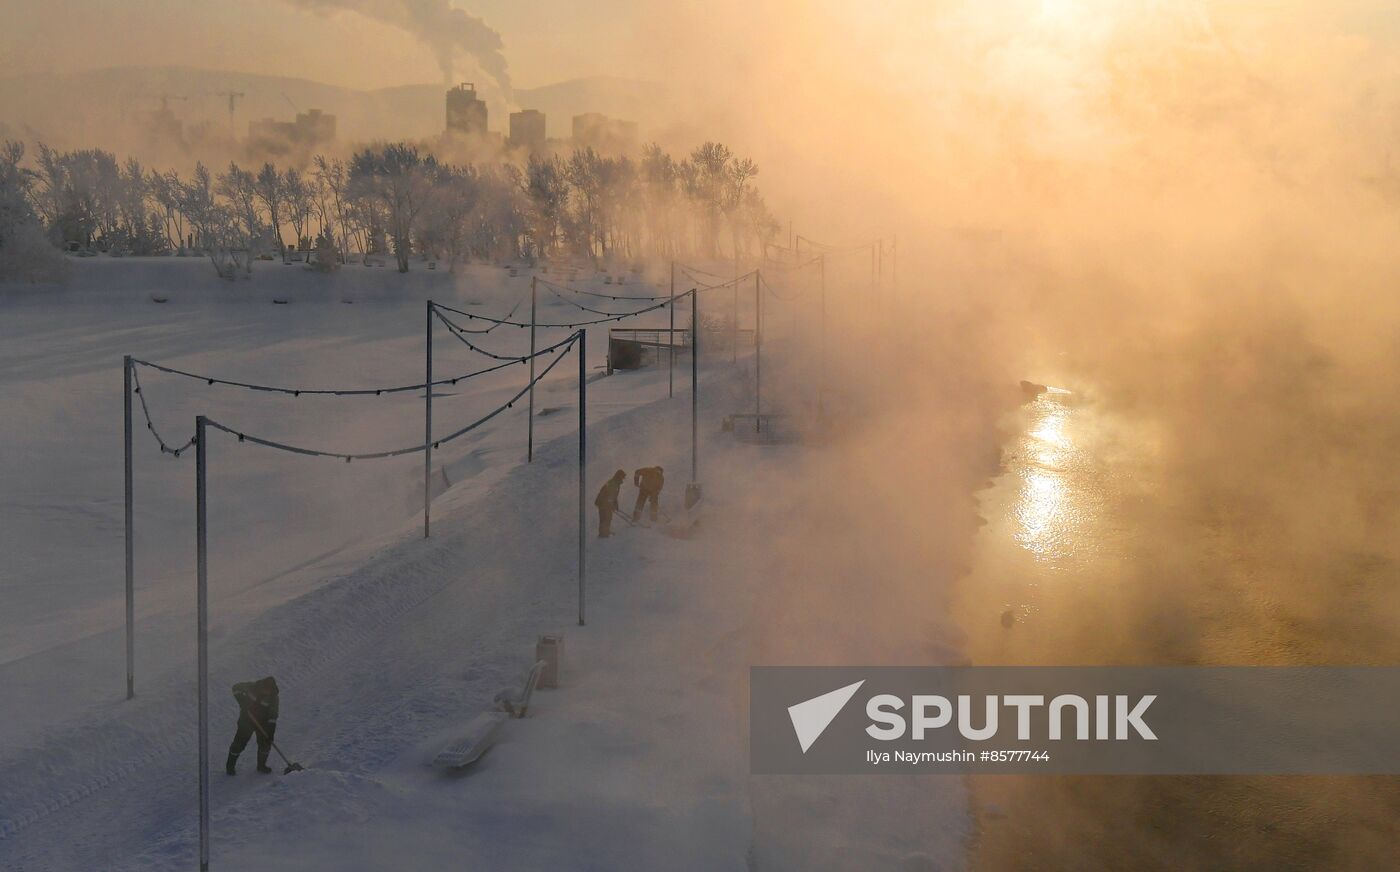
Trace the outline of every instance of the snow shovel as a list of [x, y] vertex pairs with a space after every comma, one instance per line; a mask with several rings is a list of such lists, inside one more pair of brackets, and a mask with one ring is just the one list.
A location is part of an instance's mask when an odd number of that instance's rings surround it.
[[275, 743], [268, 735], [258, 720], [249, 712], [245, 708], [245, 712], [258, 731], [264, 738], [268, 738], [271, 746], [274, 749], [287, 765], [283, 773], [285, 775], [295, 771], [304, 771], [304, 767], [297, 763], [291, 762]]

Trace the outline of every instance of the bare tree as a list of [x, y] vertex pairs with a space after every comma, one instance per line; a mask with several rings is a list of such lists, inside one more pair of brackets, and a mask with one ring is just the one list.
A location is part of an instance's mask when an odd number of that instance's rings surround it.
[[284, 263], [287, 263], [287, 253], [281, 231], [281, 219], [284, 213], [282, 208], [286, 200], [286, 194], [283, 177], [271, 162], [264, 164], [254, 180], [253, 191], [267, 215], [275, 243]]
[[525, 193], [530, 203], [530, 230], [535, 254], [547, 257], [554, 251], [569, 198], [569, 182], [564, 163], [557, 157], [544, 158], [537, 155], [531, 155], [525, 171]]
[[408, 272], [413, 236], [420, 212], [427, 206], [432, 193], [432, 181], [437, 164], [435, 158], [421, 155], [416, 147], [404, 142], [358, 152], [351, 161], [350, 170], [351, 183], [360, 195], [375, 201], [381, 206], [388, 222], [399, 272]]
[[314, 192], [311, 184], [294, 168], [288, 168], [282, 176], [281, 183], [281, 191], [287, 218], [293, 229], [295, 238], [294, 244], [298, 249], [310, 243], [308, 230], [312, 214], [315, 208]]

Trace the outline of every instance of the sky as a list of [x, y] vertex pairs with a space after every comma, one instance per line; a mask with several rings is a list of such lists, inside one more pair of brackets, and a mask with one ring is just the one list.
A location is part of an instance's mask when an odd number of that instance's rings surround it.
[[[185, 65], [295, 77], [363, 89], [440, 81], [441, 75], [435, 61], [410, 34], [355, 12], [330, 13], [274, 0], [4, 0], [4, 26], [0, 28], [0, 76], [20, 73], [142, 65]], [[469, 4], [455, 3], [501, 33], [513, 80], [519, 87], [534, 87], [581, 76], [608, 75], [637, 78], [636, 27], [642, 0], [542, 0], [526, 3], [503, 0], [474, 0]]]
[[[946, 227], [1017, 227], [1044, 234], [1044, 213], [1076, 204], [1076, 225], [1094, 226], [1108, 213], [1092, 196], [1112, 200], [1135, 188], [1146, 198], [1164, 190], [1216, 198], [1226, 190], [1251, 210], [1268, 201], [1249, 186], [1267, 182], [1280, 197], [1307, 184], [1328, 192], [1339, 175], [1350, 185], [1400, 168], [1400, 3], [1382, 0], [848, 0], [449, 0], [482, 22], [468, 38], [499, 39], [499, 54], [513, 86], [526, 89], [580, 76], [610, 75], [658, 82], [675, 100], [666, 110], [679, 131], [652, 129], [647, 135], [684, 146], [718, 138], [759, 161], [762, 186], [780, 214], [798, 214], [843, 236], [880, 222], [882, 230], [917, 219]], [[429, 44], [389, 22], [447, 0], [7, 0], [0, 35], [0, 73], [163, 63], [296, 77], [357, 88], [443, 82], [442, 69]], [[454, 75], [483, 82], [465, 67]], [[1230, 214], [1212, 205], [1205, 218]]]

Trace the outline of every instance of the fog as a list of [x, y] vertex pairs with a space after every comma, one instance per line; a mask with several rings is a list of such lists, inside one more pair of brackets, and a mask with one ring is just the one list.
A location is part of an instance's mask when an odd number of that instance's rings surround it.
[[[829, 402], [843, 426], [825, 442], [716, 496], [729, 512], [787, 517], [773, 538], [731, 531], [714, 570], [743, 573], [759, 592], [741, 640], [755, 663], [1311, 664], [1396, 663], [1400, 594], [1393, 585], [1400, 490], [1400, 379], [1395, 375], [1400, 174], [1393, 152], [1400, 125], [1400, 36], [1382, 3], [899, 0], [865, 4], [718, 0], [708, 4], [638, 4], [623, 42], [641, 77], [665, 82], [671, 95], [645, 131], [668, 148], [721, 139], [757, 161], [765, 197], [796, 234], [840, 247], [898, 238], [898, 274], [872, 284], [867, 253], [828, 256], [826, 333], [813, 300], [821, 289], [815, 270], [773, 271], [763, 408], [802, 414]], [[1018, 868], [1033, 844], [1061, 859], [1095, 841], [1098, 861], [1162, 868], [1300, 868], [1316, 864], [1362, 867], [1393, 850], [1394, 779], [1220, 779], [974, 781], [983, 833], [972, 854], [983, 868]], [[998, 454], [1018, 437], [1019, 378], [1070, 390], [1101, 492], [1101, 519], [1078, 529], [1070, 593], [1038, 594], [1033, 616], [1008, 628], [974, 544], [1017, 458]], [[449, 78], [462, 58], [483, 66], [509, 100], [509, 35], [446, 4], [305, 2], [312, 11], [344, 6], [420, 36]], [[782, 801], [821, 793], [801, 813], [835, 819], [908, 786], [825, 787], [771, 780], [755, 788], [756, 829], [776, 838], [796, 816]], [[827, 844], [769, 846], [773, 859], [810, 865]], [[433, 26], [429, 8], [461, 25], [456, 41]], [[701, 655], [715, 642], [699, 634], [675, 640]], [[737, 412], [755, 403], [751, 380], [732, 397]], [[1009, 826], [984, 813], [991, 802], [1018, 822]]]
[[[877, 307], [853, 315], [830, 373], [836, 385], [870, 398], [873, 409], [851, 442], [818, 459], [796, 503], [819, 518], [775, 545], [783, 586], [763, 662], [958, 662], [938, 645], [952, 636], [976, 663], [1394, 664], [1397, 477], [1393, 459], [1400, 435], [1394, 368], [1396, 313], [1396, 56], [1381, 4], [1040, 3], [886, 3], [849, 10], [795, 3], [699, 10], [671, 28], [704, 34], [710, 62], [667, 45], [682, 92], [712, 95], [695, 126], [728, 129], [755, 154], [777, 213], [793, 215], [799, 233], [835, 242], [899, 233], [899, 308]], [[972, 783], [982, 802], [975, 865], [1023, 869], [1026, 863], [1147, 868], [1361, 868], [1389, 861], [1398, 793], [1392, 779], [994, 779]], [[955, 495], [990, 472], [984, 448], [1016, 377], [1073, 390], [1097, 463], [1112, 469], [1098, 521], [1076, 529], [1074, 570], [1058, 578], [1014, 561], [1015, 581], [976, 571], [955, 585], [940, 583], [967, 568], [957, 529], [972, 513]], [[1015, 582], [1031, 590], [1032, 613], [1007, 629], [997, 619], [1013, 601], [986, 592]], [[964, 603], [952, 632], [940, 626], [950, 587]]]

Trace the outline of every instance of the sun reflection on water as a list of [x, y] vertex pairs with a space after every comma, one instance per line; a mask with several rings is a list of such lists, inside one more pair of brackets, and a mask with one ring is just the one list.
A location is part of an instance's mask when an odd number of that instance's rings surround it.
[[1072, 554], [1075, 548], [1075, 533], [1083, 524], [1083, 511], [1068, 479], [1069, 472], [1078, 462], [1079, 449], [1071, 435], [1073, 408], [1063, 403], [1066, 393], [1056, 392], [1043, 395], [1027, 407], [1032, 419], [1021, 442], [1020, 487], [1012, 511], [1017, 527], [1015, 539], [1038, 558], [1055, 559]]

